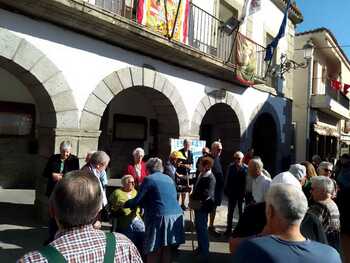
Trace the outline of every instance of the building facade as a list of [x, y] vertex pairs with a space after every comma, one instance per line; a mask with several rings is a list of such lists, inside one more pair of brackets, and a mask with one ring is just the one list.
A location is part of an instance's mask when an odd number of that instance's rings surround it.
[[345, 54], [339, 46], [335, 37], [327, 28], [320, 28], [314, 30], [296, 34], [295, 43], [296, 50], [295, 55], [296, 61], [303, 61], [302, 47], [307, 43], [312, 42], [314, 46], [313, 53], [307, 68], [302, 70], [298, 70], [294, 72], [294, 81], [293, 122], [295, 123], [296, 149], [296, 161], [310, 160], [313, 155], [320, 155], [322, 159], [326, 159], [331, 160], [335, 158], [339, 158], [339, 153], [348, 151], [348, 131], [346, 124], [350, 118], [349, 109], [349, 101], [347, 89], [347, 83], [350, 83], [350, 64], [348, 59]]
[[[0, 0], [0, 77], [2, 85], [0, 92], [0, 115], [4, 122], [1, 132], [1, 166], [6, 172], [0, 174], [1, 187], [36, 187], [36, 204], [41, 208], [47, 201], [43, 194], [46, 182], [41, 175], [48, 156], [58, 152], [60, 141], [68, 139], [73, 143], [73, 153], [83, 160], [87, 151], [99, 149], [104, 150], [111, 155], [111, 177], [120, 177], [134, 148], [140, 146], [144, 148], [147, 155], [167, 158], [170, 150], [169, 138], [188, 138], [205, 140], [209, 146], [212, 141], [220, 139], [224, 147], [223, 162], [226, 166], [231, 160], [233, 152], [239, 149], [243, 151], [253, 147], [256, 153], [261, 156], [268, 170], [273, 174], [288, 166], [290, 158], [293, 78], [289, 76], [285, 80], [269, 77], [264, 80], [266, 68], [263, 58], [265, 45], [277, 34], [286, 4], [285, 0], [262, 1], [261, 10], [250, 16], [241, 27], [238, 36], [252, 47], [255, 61], [253, 86], [242, 85], [236, 78], [237, 58], [234, 43], [234, 35], [225, 35], [222, 31], [223, 20], [240, 16], [244, 1], [190, 1], [190, 23], [187, 43], [180, 43], [163, 36], [135, 22], [135, 4], [131, 1], [100, 1], [64, 0], [10, 1]], [[295, 25], [303, 20], [297, 8], [293, 5], [289, 13], [286, 35], [281, 41], [273, 62], [277, 63], [281, 52], [293, 56]]]

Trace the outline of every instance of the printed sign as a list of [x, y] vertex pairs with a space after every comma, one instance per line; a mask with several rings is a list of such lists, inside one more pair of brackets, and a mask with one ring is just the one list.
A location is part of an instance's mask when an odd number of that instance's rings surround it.
[[[206, 142], [202, 140], [191, 140], [191, 145], [190, 150], [192, 151], [193, 155], [193, 162], [191, 170], [191, 173], [194, 173], [196, 170], [196, 163], [198, 159], [198, 158], [202, 156], [202, 149], [206, 146]], [[177, 150], [179, 150], [183, 148], [183, 139], [170, 139], [171, 148], [171, 152]]]

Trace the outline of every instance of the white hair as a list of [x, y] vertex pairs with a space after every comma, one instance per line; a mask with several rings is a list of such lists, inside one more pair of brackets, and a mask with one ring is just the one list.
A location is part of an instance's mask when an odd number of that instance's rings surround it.
[[333, 181], [329, 178], [325, 176], [315, 176], [311, 178], [311, 182], [312, 188], [317, 188], [317, 189], [322, 191], [327, 194], [333, 194], [334, 190], [334, 185]]
[[234, 154], [234, 156], [239, 156], [237, 157], [243, 158], [244, 156], [244, 154], [240, 151], [236, 151]]
[[254, 163], [255, 168], [260, 171], [262, 172], [263, 170], [263, 163], [260, 157], [256, 156], [254, 157], [249, 161], [253, 163]]
[[144, 156], [145, 155], [144, 151], [141, 147], [137, 147], [139, 148], [134, 149], [132, 153], [133, 156], [138, 155], [136, 154]]
[[129, 174], [125, 175], [121, 178], [121, 183], [124, 188], [126, 185], [126, 181], [131, 178], [133, 178], [133, 176]]
[[67, 150], [72, 148], [72, 145], [70, 141], [66, 140], [64, 142], [63, 140], [60, 144], [60, 150]]
[[150, 174], [152, 174], [158, 172], [163, 172], [163, 167], [162, 160], [156, 157], [155, 158], [151, 158], [147, 161], [146, 166], [146, 167]]
[[93, 153], [89, 161], [90, 164], [94, 167], [95, 167], [99, 164], [104, 164], [109, 162], [110, 160], [110, 156], [109, 158], [108, 154], [103, 151], [97, 151]]
[[333, 167], [332, 163], [324, 161], [323, 161], [319, 164], [318, 169], [318, 174], [321, 170], [326, 169], [329, 167], [332, 167], [329, 169], [333, 169]]
[[308, 203], [306, 198], [302, 190], [298, 188], [293, 185], [287, 184], [276, 184], [272, 185], [266, 195], [266, 208], [270, 205], [274, 208], [275, 212], [279, 214], [289, 225], [300, 224], [304, 217], [307, 211], [308, 207]]
[[217, 141], [215, 141], [211, 144], [211, 148], [213, 151], [213, 149], [218, 147], [222, 147], [222, 146], [221, 142]]

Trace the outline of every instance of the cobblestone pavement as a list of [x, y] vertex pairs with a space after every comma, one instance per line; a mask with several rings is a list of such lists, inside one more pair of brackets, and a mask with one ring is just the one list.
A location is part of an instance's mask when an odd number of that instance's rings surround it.
[[[10, 190], [0, 189], [0, 262], [6, 263], [15, 261], [26, 252], [33, 250], [42, 246], [43, 242], [47, 237], [47, 226], [36, 219], [33, 206], [35, 195], [34, 190]], [[197, 245], [195, 233], [191, 233], [190, 222], [190, 212], [186, 210], [185, 215], [187, 229], [186, 236], [186, 243], [180, 246], [178, 253], [174, 253], [174, 258], [173, 262], [194, 262], [195, 257], [192, 251], [192, 239], [195, 249]], [[211, 261], [220, 261], [220, 263], [229, 262], [229, 254], [227, 242], [226, 238], [215, 238], [211, 237], [210, 243]], [[218, 209], [218, 214], [215, 222], [218, 231], [223, 232], [226, 221], [226, 204]], [[105, 231], [109, 229], [109, 224], [105, 222], [104, 227]]]

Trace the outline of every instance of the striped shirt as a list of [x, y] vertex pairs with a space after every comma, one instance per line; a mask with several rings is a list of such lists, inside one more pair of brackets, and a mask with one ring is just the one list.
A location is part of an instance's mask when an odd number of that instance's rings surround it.
[[[106, 243], [106, 237], [103, 231], [95, 229], [90, 225], [59, 232], [56, 236], [56, 238], [50, 245], [54, 247], [63, 255], [67, 262], [72, 263], [96, 263], [103, 262], [104, 258]], [[142, 263], [142, 260], [137, 249], [132, 242], [123, 235], [115, 232], [116, 242], [115, 258], [114, 263], [125, 263], [129, 262], [138, 263]], [[48, 263], [48, 261], [37, 251], [33, 251], [23, 256], [18, 262], [23, 262]]]

